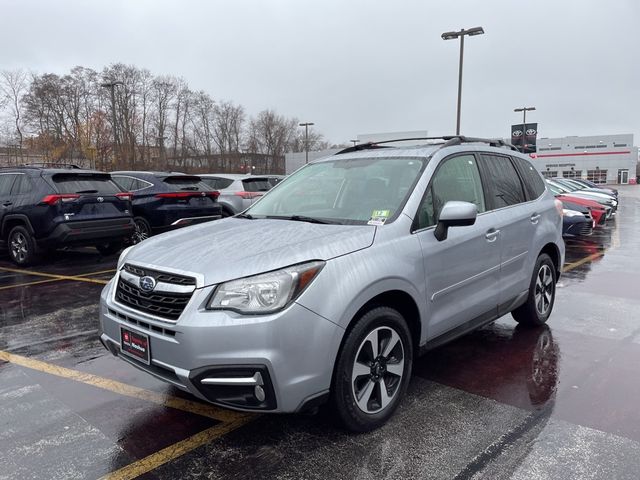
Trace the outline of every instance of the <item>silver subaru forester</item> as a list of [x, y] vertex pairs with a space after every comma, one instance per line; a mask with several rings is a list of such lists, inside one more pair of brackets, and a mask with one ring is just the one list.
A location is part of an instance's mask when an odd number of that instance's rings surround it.
[[100, 313], [101, 341], [113, 354], [160, 379], [214, 404], [245, 411], [300, 412], [329, 401], [347, 428], [358, 432], [374, 429], [389, 419], [400, 403], [409, 382], [414, 357], [511, 312], [517, 322], [533, 326], [545, 324], [553, 308], [556, 284], [564, 259], [561, 208], [528, 158], [500, 141], [455, 137], [416, 147], [357, 146], [302, 167], [240, 215], [159, 235], [122, 252], [116, 274], [102, 292]]

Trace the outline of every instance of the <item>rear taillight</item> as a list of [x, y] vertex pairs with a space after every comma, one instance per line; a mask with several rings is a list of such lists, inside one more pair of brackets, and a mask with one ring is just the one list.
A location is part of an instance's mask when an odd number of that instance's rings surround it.
[[561, 201], [557, 199], [554, 199], [555, 206], [560, 216], [564, 215], [563, 214], [563, 205]]
[[263, 195], [263, 193], [259, 192], [258, 192], [239, 191], [234, 193], [236, 194], [234, 195], [242, 197], [244, 199], [251, 199], [259, 197]]
[[128, 192], [119, 192], [121, 193], [116, 193], [116, 197], [124, 201], [131, 201], [132, 199], [132, 194]]
[[60, 201], [64, 203], [72, 202], [80, 198], [80, 194], [55, 194], [53, 195], [48, 195], [43, 198], [40, 202], [49, 205], [53, 205]]

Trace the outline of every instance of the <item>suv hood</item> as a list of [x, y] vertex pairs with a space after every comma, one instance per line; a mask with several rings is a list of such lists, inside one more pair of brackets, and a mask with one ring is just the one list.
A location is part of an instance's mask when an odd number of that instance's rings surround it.
[[269, 219], [245, 219], [227, 218], [166, 233], [148, 239], [128, 251], [125, 262], [176, 273], [197, 274], [199, 286], [206, 286], [234, 279], [261, 273], [312, 260], [327, 260], [369, 247], [373, 243], [376, 227], [367, 225], [333, 225], [315, 224], [296, 221]]

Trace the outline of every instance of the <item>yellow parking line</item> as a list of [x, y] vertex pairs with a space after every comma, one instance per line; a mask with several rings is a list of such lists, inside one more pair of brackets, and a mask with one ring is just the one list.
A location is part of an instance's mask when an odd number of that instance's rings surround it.
[[78, 276], [71, 276], [54, 274], [50, 274], [42, 272], [9, 268], [4, 267], [0, 267], [0, 270], [14, 273], [18, 273], [30, 275], [35, 276], [39, 276], [61, 280], [68, 280], [85, 282], [106, 285], [108, 281], [85, 278], [82, 278]]
[[5, 286], [0, 287], [0, 290], [4, 290], [28, 286], [40, 284], [60, 281], [60, 279], [48, 279], [46, 280], [42, 280], [17, 284]]
[[149, 472], [164, 464], [169, 462], [197, 448], [210, 442], [218, 439], [224, 435], [243, 426], [251, 421], [255, 417], [244, 417], [231, 422], [223, 423], [209, 428], [175, 444], [165, 448], [142, 459], [104, 476], [101, 480], [130, 480]]
[[597, 252], [599, 253], [595, 253], [583, 258], [582, 259], [572, 263], [566, 264], [565, 265], [563, 269], [563, 272], [567, 272], [576, 268], [584, 264], [592, 261], [604, 255], [604, 253], [603, 253]]
[[24, 367], [75, 381], [113, 392], [122, 395], [150, 402], [161, 406], [168, 407], [214, 419], [225, 423], [238, 421], [239, 419], [252, 418], [252, 415], [220, 409], [211, 405], [188, 400], [165, 394], [155, 392], [144, 389], [113, 380], [67, 368], [0, 350], [0, 359]]
[[109, 273], [114, 273], [118, 270], [116, 269], [107, 269], [109, 270], [105, 270], [94, 272], [86, 273], [78, 275], [74, 275], [74, 277], [85, 277], [95, 275], [99, 275]]

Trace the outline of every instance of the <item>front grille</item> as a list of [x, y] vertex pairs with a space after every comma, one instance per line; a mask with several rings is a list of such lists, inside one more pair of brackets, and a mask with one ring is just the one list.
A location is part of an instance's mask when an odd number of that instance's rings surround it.
[[122, 320], [138, 327], [146, 330], [153, 331], [166, 336], [175, 337], [176, 333], [175, 331], [144, 322], [123, 314], [119, 312], [112, 309], [108, 309], [109, 314]]
[[[146, 292], [130, 281], [123, 278], [124, 274], [119, 278], [115, 294], [116, 302], [139, 311], [172, 321], [176, 321], [182, 313], [194, 292], [183, 293], [169, 292], [157, 290]], [[159, 283], [179, 285], [195, 285], [195, 279], [189, 277], [150, 270], [125, 264], [124, 270], [137, 277], [152, 276]]]
[[578, 234], [578, 235], [585, 236], [590, 236], [592, 233], [592, 224], [590, 223], [584, 223], [580, 228]]
[[196, 285], [196, 282], [194, 278], [170, 273], [161, 272], [128, 264], [125, 264], [124, 269], [129, 272], [140, 277], [149, 276], [153, 277], [156, 281], [161, 282], [179, 285]]

